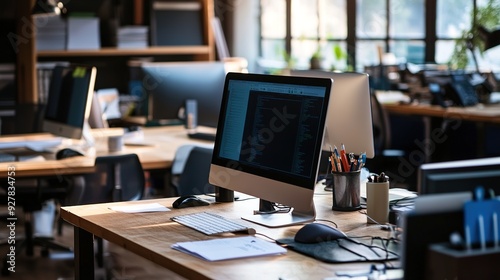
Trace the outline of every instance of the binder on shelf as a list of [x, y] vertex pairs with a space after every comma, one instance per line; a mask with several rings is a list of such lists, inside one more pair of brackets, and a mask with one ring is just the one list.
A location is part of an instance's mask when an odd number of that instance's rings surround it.
[[165, 1], [158, 0], [152, 1], [151, 8], [151, 45], [161, 46], [198, 45], [203, 45], [204, 40], [203, 35], [203, 23], [202, 6], [199, 1]]

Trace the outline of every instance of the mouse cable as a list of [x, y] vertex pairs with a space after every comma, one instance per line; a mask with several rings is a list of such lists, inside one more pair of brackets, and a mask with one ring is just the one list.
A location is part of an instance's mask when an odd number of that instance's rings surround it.
[[338, 227], [338, 225], [333, 221], [325, 219], [315, 219], [315, 221], [320, 222], [325, 222], [332, 223], [337, 229]]
[[[399, 257], [399, 254], [395, 252], [388, 249], [389, 243], [391, 241], [396, 243], [396, 245], [399, 241], [399, 240], [392, 238], [387, 239], [385, 238], [374, 236], [351, 236], [344, 239], [346, 240], [356, 244], [359, 245], [363, 246], [369, 249], [377, 255], [378, 255], [374, 250], [375, 248], [381, 250], [386, 253], [385, 254], [385, 258], [387, 259], [381, 261], [385, 261], [389, 259], [389, 254], [392, 254]], [[356, 239], [371, 239], [371, 244], [366, 244], [362, 242], [356, 241]], [[378, 240], [382, 243], [382, 247], [373, 243], [374, 240]]]
[[276, 239], [273, 238], [269, 236], [262, 233], [259, 233], [257, 232], [253, 235], [259, 235], [270, 240], [271, 241], [275, 242], [275, 243], [279, 244]]

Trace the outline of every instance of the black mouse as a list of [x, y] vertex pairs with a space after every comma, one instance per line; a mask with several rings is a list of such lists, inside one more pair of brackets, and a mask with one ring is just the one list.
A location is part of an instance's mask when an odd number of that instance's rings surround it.
[[172, 205], [173, 208], [183, 208], [201, 206], [207, 206], [211, 203], [207, 201], [197, 197], [193, 195], [188, 195], [190, 196], [182, 196], [175, 200]]
[[302, 243], [307, 243], [309, 244], [335, 240], [346, 237], [345, 233], [337, 229], [324, 224], [318, 223], [311, 223], [304, 226], [298, 230], [294, 238], [295, 242]]
[[73, 149], [68, 148], [64, 148], [60, 150], [56, 153], [56, 159], [62, 159], [77, 156], [83, 156], [83, 154]]

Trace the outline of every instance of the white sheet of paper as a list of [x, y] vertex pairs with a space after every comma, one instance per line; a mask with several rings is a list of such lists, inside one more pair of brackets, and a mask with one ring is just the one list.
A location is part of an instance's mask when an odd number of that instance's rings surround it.
[[286, 249], [276, 244], [251, 236], [247, 236], [243, 237], [234, 237], [188, 242], [180, 242], [172, 245], [172, 248], [209, 261], [214, 261], [232, 259], [251, 257], [262, 256], [277, 255], [287, 253]]
[[114, 206], [110, 207], [110, 209], [115, 211], [127, 213], [132, 213], [153, 212], [159, 212], [170, 211], [170, 209], [158, 203], [146, 203], [142, 204], [127, 205], [119, 206]]

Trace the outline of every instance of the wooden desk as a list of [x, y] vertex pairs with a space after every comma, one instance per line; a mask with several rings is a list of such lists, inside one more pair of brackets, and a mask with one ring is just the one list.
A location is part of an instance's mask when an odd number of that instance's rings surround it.
[[[485, 124], [489, 124], [500, 125], [500, 104], [490, 105], [480, 105], [469, 107], [452, 107], [444, 108], [438, 105], [420, 104], [399, 104], [391, 103], [389, 104], [382, 104], [387, 113], [391, 114], [413, 116], [421, 116], [423, 121], [425, 134], [424, 136], [426, 140], [434, 141], [432, 133], [432, 129], [431, 118], [439, 118], [452, 121], [451, 127], [457, 128], [465, 121], [474, 122], [476, 123], [478, 142], [476, 149], [477, 156], [484, 156], [484, 145], [485, 137], [484, 128]], [[431, 162], [431, 153], [429, 150], [429, 144], [424, 152], [426, 162]]]
[[[139, 146], [125, 145], [122, 151], [111, 153], [107, 151], [107, 137], [119, 133], [117, 129], [112, 129], [108, 130], [100, 129], [93, 130], [95, 141], [96, 156], [103, 156], [111, 154], [121, 154], [136, 153], [140, 160], [144, 170], [165, 169], [170, 167], [174, 158], [175, 152], [179, 146], [190, 143], [210, 143], [206, 141], [188, 139], [183, 126], [166, 126], [160, 127], [142, 128], [144, 138], [143, 143], [147, 143], [152, 145]], [[47, 160], [38, 162], [6, 162], [0, 163], [0, 170], [8, 170], [9, 166], [15, 166], [16, 178], [27, 177], [38, 177], [64, 175], [72, 175], [90, 173], [94, 171], [94, 165], [95, 157], [90, 156], [86, 157], [76, 157], [60, 160], [55, 160], [53, 155], [47, 154]], [[27, 138], [48, 137], [48, 134], [32, 134], [22, 138]], [[0, 141], [11, 141], [13, 137], [0, 137]], [[7, 172], [0, 172], [0, 178], [7, 178]]]
[[[258, 199], [253, 199], [228, 203], [211, 204], [211, 206], [177, 209], [167, 212], [130, 214], [115, 212], [109, 209], [109, 205], [120, 205], [150, 202], [157, 202], [170, 208], [174, 198], [143, 201], [125, 202], [64, 207], [62, 209], [61, 216], [75, 226], [75, 269], [76, 279], [90, 279], [94, 278], [92, 236], [104, 238], [189, 279], [254, 279], [258, 277], [264, 279], [321, 279], [334, 276], [335, 270], [346, 270], [368, 268], [369, 263], [330, 264], [302, 255], [290, 250], [284, 255], [211, 262], [205, 261], [184, 253], [172, 249], [171, 245], [177, 242], [203, 240], [213, 238], [169, 220], [172, 216], [201, 211], [210, 211], [254, 228], [259, 233], [264, 234], [274, 239], [293, 236], [301, 226], [295, 226], [279, 228], [267, 228], [239, 219], [243, 215], [247, 215], [258, 208]], [[352, 236], [360, 236], [369, 235], [387, 237], [388, 233], [377, 226], [366, 224], [366, 216], [358, 212], [335, 212], [331, 210], [332, 200], [332, 193], [319, 190], [315, 196], [317, 219], [327, 219], [336, 222], [341, 230]]]
[[454, 107], [444, 108], [438, 105], [420, 104], [383, 104], [384, 109], [389, 113], [401, 115], [416, 115], [424, 117], [434, 117], [467, 121], [500, 124], [500, 105], [486, 105], [488, 106], [481, 105], [470, 107]]

